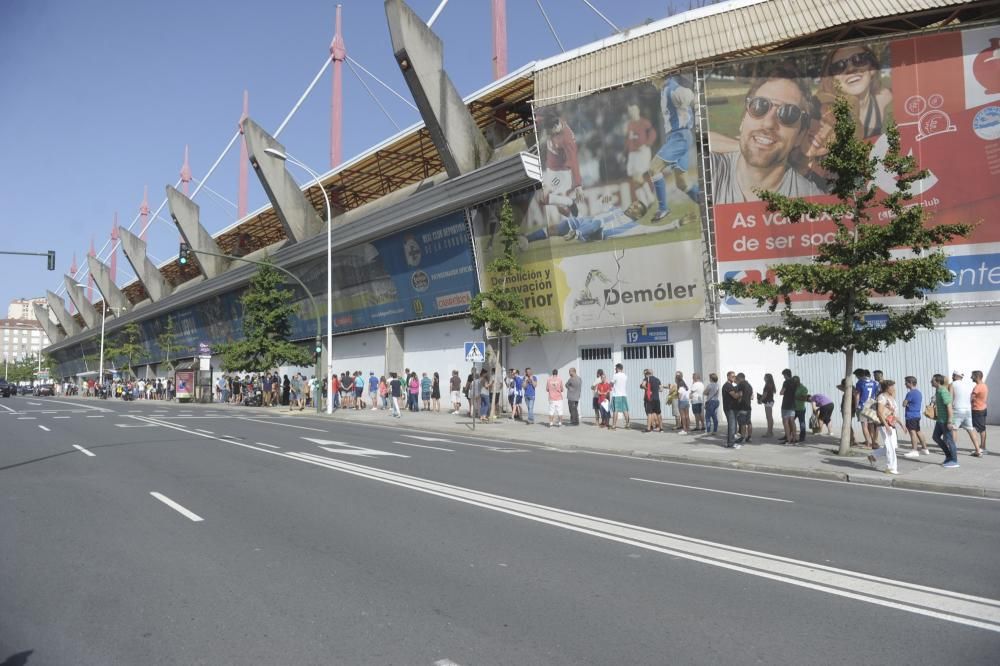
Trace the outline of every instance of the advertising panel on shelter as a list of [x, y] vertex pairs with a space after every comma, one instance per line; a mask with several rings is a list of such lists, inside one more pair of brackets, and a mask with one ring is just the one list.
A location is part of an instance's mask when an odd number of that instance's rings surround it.
[[[767, 267], [776, 263], [810, 261], [816, 245], [832, 238], [835, 227], [830, 219], [807, 220], [792, 226], [777, 213], [768, 213], [753, 191], [758, 188], [818, 201], [833, 201], [821, 162], [832, 134], [832, 106], [839, 89], [852, 105], [861, 135], [873, 144], [875, 154], [884, 154], [888, 147], [885, 128], [891, 118], [899, 125], [903, 151], [912, 153], [929, 174], [913, 188], [916, 202], [923, 204], [934, 223], [980, 222], [972, 236], [946, 248], [953, 277], [934, 297], [951, 301], [996, 300], [1000, 282], [1000, 225], [996, 218], [1000, 195], [1000, 25], [902, 39], [852, 43], [717, 66], [705, 72], [719, 279], [758, 280], [767, 276]], [[728, 298], [721, 303], [723, 313], [755, 309], [752, 302]], [[886, 172], [876, 176], [876, 184], [884, 193], [894, 190], [894, 182]], [[807, 308], [823, 304], [805, 293], [796, 299]], [[886, 220], [886, 211], [879, 211], [873, 221]]]
[[[543, 168], [543, 187], [511, 200], [521, 230], [519, 259], [524, 269], [514, 285], [523, 292], [530, 313], [543, 319], [551, 330], [568, 330], [646, 322], [692, 319], [704, 316], [704, 284], [701, 243], [701, 192], [698, 174], [698, 153], [694, 137], [695, 105], [693, 75], [682, 73], [536, 109], [535, 122]], [[472, 224], [484, 267], [502, 248], [497, 237], [500, 203], [477, 208]], [[484, 285], [498, 277], [484, 275]]]

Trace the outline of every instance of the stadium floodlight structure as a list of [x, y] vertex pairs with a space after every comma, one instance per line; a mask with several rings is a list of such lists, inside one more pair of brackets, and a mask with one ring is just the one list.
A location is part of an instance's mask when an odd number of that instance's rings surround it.
[[[327, 359], [325, 379], [329, 380], [332, 374], [332, 331], [333, 327], [332, 280], [332, 206], [327, 192], [321, 181], [320, 175], [307, 165], [285, 153], [273, 148], [265, 148], [264, 152], [277, 158], [300, 167], [314, 178], [323, 195], [326, 208], [327, 236], [326, 248], [327, 260], [327, 286], [326, 321], [327, 333], [326, 338]], [[328, 395], [326, 402], [326, 414], [332, 414], [332, 396]]]

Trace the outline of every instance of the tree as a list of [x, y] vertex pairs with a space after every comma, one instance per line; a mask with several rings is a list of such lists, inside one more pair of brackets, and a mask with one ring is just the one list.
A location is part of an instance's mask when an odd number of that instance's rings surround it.
[[241, 299], [243, 310], [243, 339], [219, 345], [218, 350], [222, 356], [222, 368], [227, 371], [263, 371], [285, 364], [305, 366], [312, 363], [313, 357], [309, 351], [288, 340], [291, 333], [290, 318], [296, 311], [292, 291], [282, 288], [283, 276], [274, 266], [266, 263], [260, 266]]
[[119, 332], [112, 344], [106, 345], [105, 352], [106, 358], [124, 358], [126, 371], [129, 376], [134, 377], [133, 365], [149, 357], [147, 349], [142, 342], [139, 328], [137, 322], [130, 322]]
[[[528, 314], [523, 295], [511, 286], [522, 269], [517, 257], [519, 226], [515, 221], [512, 207], [509, 200], [505, 194], [500, 212], [499, 234], [503, 250], [500, 254], [486, 266], [492, 287], [475, 295], [470, 306], [470, 316], [474, 329], [485, 327], [487, 337], [496, 337], [498, 350], [502, 338], [508, 338], [512, 345], [520, 344], [527, 335], [541, 335], [547, 332], [547, 327], [541, 319]], [[494, 353], [494, 379], [502, 379], [499, 353]], [[495, 404], [491, 395], [490, 414], [492, 418]]]
[[177, 342], [178, 335], [175, 331], [174, 320], [172, 316], [168, 316], [166, 324], [163, 330], [157, 337], [157, 343], [162, 352], [165, 354], [165, 360], [170, 370], [174, 369], [172, 361], [172, 357], [176, 353], [186, 348]]
[[[755, 333], [760, 340], [787, 344], [796, 355], [816, 353], [842, 353], [845, 360], [845, 396], [851, 396], [854, 353], [871, 353], [896, 342], [912, 340], [919, 329], [930, 328], [947, 312], [942, 303], [924, 300], [923, 296], [951, 277], [941, 245], [955, 238], [970, 235], [973, 224], [929, 224], [925, 210], [919, 203], [912, 203], [911, 187], [927, 175], [912, 156], [901, 154], [899, 130], [893, 122], [887, 125], [888, 149], [883, 157], [872, 154], [872, 145], [856, 136], [856, 121], [847, 100], [839, 96], [834, 105], [835, 128], [829, 151], [820, 164], [831, 176], [832, 192], [839, 200], [832, 204], [817, 204], [767, 191], [756, 192], [771, 212], [778, 211], [794, 224], [805, 218], [830, 217], [837, 227], [832, 241], [819, 245], [811, 263], [782, 264], [772, 267], [774, 280], [741, 283], [729, 279], [718, 286], [721, 291], [736, 297], [755, 299], [759, 308], [767, 302], [770, 313], [782, 306], [780, 323], [757, 326]], [[824, 317], [797, 313], [791, 308], [791, 294], [802, 291], [827, 298]], [[851, 400], [844, 400], [839, 455], [849, 455], [851, 433]], [[874, 181], [882, 169], [897, 183], [894, 193], [881, 193]], [[866, 326], [864, 316], [879, 312], [885, 326]], [[884, 298], [905, 298], [904, 307], [890, 308]], [[888, 214], [886, 223], [875, 223], [872, 217], [882, 209]]]

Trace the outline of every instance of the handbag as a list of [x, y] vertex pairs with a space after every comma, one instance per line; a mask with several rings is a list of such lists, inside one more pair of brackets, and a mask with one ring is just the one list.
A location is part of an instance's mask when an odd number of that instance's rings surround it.
[[923, 411], [923, 416], [929, 419], [936, 420], [937, 416], [937, 411], [935, 403], [932, 402], [927, 405]]
[[809, 427], [812, 433], [816, 434], [821, 431], [821, 427], [817, 413], [813, 412], [810, 417], [809, 422]]
[[880, 421], [875, 406], [875, 400], [871, 399], [865, 403], [861, 411], [861, 415], [869, 420], [877, 422]]

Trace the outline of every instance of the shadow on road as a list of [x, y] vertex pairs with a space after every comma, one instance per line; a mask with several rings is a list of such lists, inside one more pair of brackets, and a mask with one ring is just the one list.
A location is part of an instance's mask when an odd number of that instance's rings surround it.
[[[93, 451], [99, 449], [115, 447], [139, 445], [159, 444], [177, 442], [190, 442], [190, 439], [177, 438], [171, 439], [152, 440], [137, 442], [130, 442], [112, 443], [87, 446], [87, 449]], [[45, 456], [10, 464], [5, 466], [0, 466], [0, 472], [19, 467], [47, 460], [69, 454], [75, 454], [80, 455], [79, 451], [74, 448]], [[2, 662], [0, 666], [7, 666], [7, 662]]]
[[33, 650], [27, 650], [22, 652], [11, 655], [0, 664], [0, 666], [23, 666], [28, 663], [28, 658], [33, 654]]

